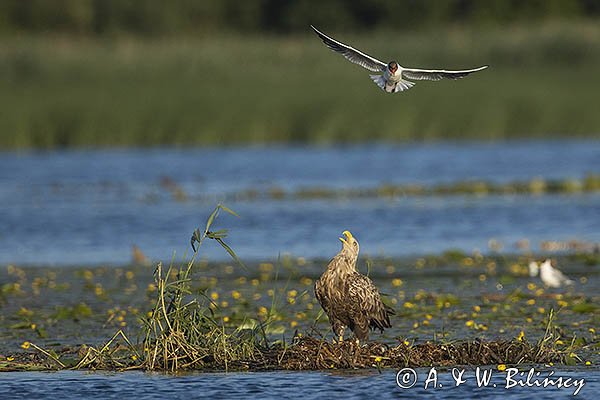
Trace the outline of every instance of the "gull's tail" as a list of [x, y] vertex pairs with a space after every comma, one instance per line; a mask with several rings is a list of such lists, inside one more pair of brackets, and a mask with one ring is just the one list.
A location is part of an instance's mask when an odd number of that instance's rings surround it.
[[393, 93], [402, 91], [410, 89], [415, 83], [405, 80], [400, 80], [397, 84], [385, 82], [386, 81], [383, 75], [370, 75], [370, 78], [384, 91], [389, 93]]

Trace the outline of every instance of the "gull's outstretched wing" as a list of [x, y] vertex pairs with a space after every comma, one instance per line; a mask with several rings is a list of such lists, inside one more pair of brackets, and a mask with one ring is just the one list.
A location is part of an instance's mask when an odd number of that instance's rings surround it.
[[380, 72], [388, 65], [362, 52], [329, 37], [321, 32], [311, 25], [311, 27], [324, 43], [330, 49], [340, 53], [348, 60], [374, 72]]
[[466, 70], [429, 70], [421, 69], [403, 68], [402, 73], [403, 78], [415, 80], [426, 80], [437, 81], [443, 79], [457, 79], [462, 78], [474, 72], [480, 71], [485, 69], [489, 66], [483, 66], [478, 68]]

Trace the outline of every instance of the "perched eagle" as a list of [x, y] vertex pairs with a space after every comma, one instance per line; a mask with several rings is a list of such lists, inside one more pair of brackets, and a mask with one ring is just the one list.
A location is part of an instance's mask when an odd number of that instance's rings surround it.
[[349, 231], [343, 231], [343, 237], [338, 238], [342, 241], [342, 249], [329, 263], [325, 272], [315, 283], [315, 295], [321, 305], [328, 316], [335, 335], [342, 341], [345, 328], [349, 327], [359, 341], [368, 341], [369, 328], [373, 329], [378, 328], [382, 333], [385, 328], [391, 327], [389, 316], [394, 314], [394, 310], [384, 304], [376, 287], [368, 277], [359, 273], [356, 268], [356, 263], [359, 251], [359, 244]]

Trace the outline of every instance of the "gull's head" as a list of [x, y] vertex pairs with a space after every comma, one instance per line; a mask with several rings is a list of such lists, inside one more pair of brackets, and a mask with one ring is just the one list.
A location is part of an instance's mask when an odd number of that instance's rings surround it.
[[392, 61], [388, 63], [388, 69], [390, 73], [394, 74], [398, 69], [398, 63], [396, 61]]
[[342, 233], [342, 235], [339, 239], [342, 243], [342, 251], [348, 253], [353, 256], [357, 258], [359, 251], [359, 246], [358, 242], [348, 230], [347, 230]]

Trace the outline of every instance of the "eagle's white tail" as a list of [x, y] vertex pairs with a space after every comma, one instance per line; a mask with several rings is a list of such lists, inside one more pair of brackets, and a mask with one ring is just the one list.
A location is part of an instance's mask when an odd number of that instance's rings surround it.
[[388, 85], [383, 75], [370, 75], [370, 78], [383, 90], [389, 93], [393, 93], [402, 91], [410, 89], [415, 83], [405, 80], [401, 80], [396, 84], [392, 83]]

